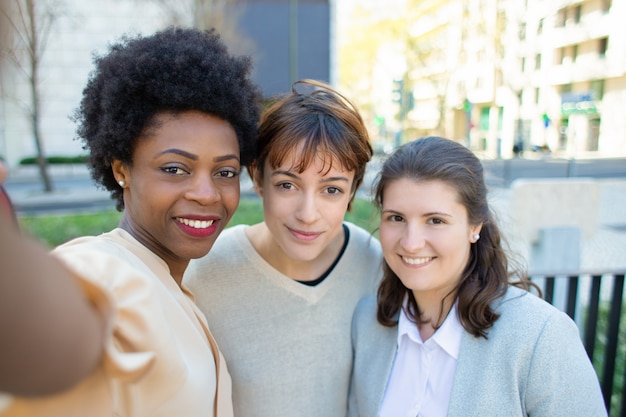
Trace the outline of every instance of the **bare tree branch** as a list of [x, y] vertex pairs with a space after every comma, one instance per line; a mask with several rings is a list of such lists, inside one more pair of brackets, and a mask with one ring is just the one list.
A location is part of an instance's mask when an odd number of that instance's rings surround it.
[[3, 20], [13, 29], [14, 41], [7, 54], [15, 66], [29, 80], [30, 97], [28, 106], [24, 110], [30, 119], [32, 133], [35, 144], [40, 175], [45, 191], [49, 192], [53, 190], [53, 185], [48, 172], [48, 166], [43, 144], [43, 138], [41, 132], [41, 112], [42, 100], [40, 92], [39, 75], [41, 64], [53, 26], [59, 17], [65, 5], [63, 1], [31, 0], [17, 0], [12, 3], [13, 8], [9, 10], [2, 9]]

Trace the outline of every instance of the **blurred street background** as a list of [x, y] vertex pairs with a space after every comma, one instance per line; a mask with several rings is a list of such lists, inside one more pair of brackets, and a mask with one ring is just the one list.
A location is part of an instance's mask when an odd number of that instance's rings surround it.
[[[490, 201], [509, 247], [526, 261], [562, 275], [556, 287], [579, 290], [575, 303], [587, 305], [591, 275], [603, 274], [601, 312], [597, 330], [587, 336], [598, 342], [596, 367], [616, 362], [602, 373], [604, 396], [613, 403], [610, 415], [626, 415], [624, 326], [626, 307], [623, 303], [626, 262], [626, 66], [626, 0], [109, 0], [12, 0], [0, 18], [0, 159], [10, 168], [6, 187], [20, 216], [44, 216], [109, 211], [115, 209], [108, 192], [95, 188], [84, 164], [86, 156], [76, 136], [73, 118], [94, 61], [123, 36], [149, 34], [172, 25], [217, 30], [233, 54], [250, 56], [254, 79], [267, 101], [289, 90], [295, 80], [310, 78], [328, 82], [351, 100], [361, 113], [376, 153], [357, 196], [367, 199], [383, 158], [403, 143], [423, 136], [442, 136], [462, 143], [482, 159], [490, 192]], [[249, 179], [242, 176], [242, 198], [256, 198]], [[544, 192], [532, 198], [522, 193], [524, 183]], [[537, 228], [544, 234], [531, 243], [523, 233]], [[578, 308], [575, 318], [581, 329], [586, 309]], [[607, 322], [609, 304], [611, 325], [608, 333], [598, 331]], [[575, 270], [573, 276], [561, 274], [566, 264]], [[552, 224], [541, 223], [544, 214], [551, 214]], [[560, 224], [574, 216], [577, 224]], [[564, 308], [563, 297], [555, 305]]]
[[[583, 267], [604, 262], [606, 267], [624, 264], [623, 246], [624, 191], [619, 182], [626, 177], [626, 117], [622, 116], [626, 97], [626, 0], [244, 0], [115, 0], [115, 8], [96, 0], [15, 0], [0, 17], [0, 28], [5, 39], [0, 77], [0, 157], [10, 168], [8, 187], [20, 213], [102, 209], [113, 206], [106, 193], [93, 187], [83, 163], [86, 156], [76, 136], [72, 118], [93, 65], [91, 61], [124, 35], [146, 34], [174, 25], [217, 30], [233, 53], [251, 56], [254, 79], [267, 99], [290, 90], [292, 82], [307, 77], [329, 82], [356, 104], [367, 126], [378, 158], [370, 164], [367, 183], [377, 171], [378, 159], [408, 140], [430, 135], [444, 136], [462, 143], [483, 159], [494, 200], [506, 225], [506, 216], [520, 207], [506, 207], [511, 201], [511, 186], [517, 178], [594, 178], [603, 185], [597, 241], [610, 246], [596, 255], [583, 250]], [[251, 195], [250, 188], [244, 184], [243, 191]]]
[[[566, 178], [569, 174], [571, 179], [589, 178], [598, 183], [600, 191], [597, 215], [597, 227], [595, 233], [581, 240], [580, 263], [581, 269], [586, 271], [613, 270], [626, 270], [626, 160], [619, 158], [602, 160], [569, 161], [548, 159], [527, 160], [521, 159], [483, 161], [490, 193], [490, 201], [512, 250], [517, 251], [525, 260], [530, 256], [528, 243], [517, 238], [513, 231], [512, 216], [512, 182], [520, 178]], [[53, 172], [54, 192], [44, 192], [36, 170], [33, 166], [13, 173], [5, 184], [19, 214], [29, 216], [95, 212], [115, 209], [108, 193], [94, 186], [85, 165], [69, 165], [57, 168]], [[367, 199], [371, 197], [371, 187], [384, 156], [378, 156], [369, 164], [363, 186], [359, 189], [359, 197]], [[248, 178], [244, 175], [242, 179], [242, 197], [252, 197], [256, 195]], [[584, 200], [585, 195], [579, 197]]]

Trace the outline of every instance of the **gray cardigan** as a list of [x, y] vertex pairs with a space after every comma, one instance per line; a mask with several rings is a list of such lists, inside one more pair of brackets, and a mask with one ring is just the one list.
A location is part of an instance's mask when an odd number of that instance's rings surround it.
[[[607, 416], [597, 376], [586, 354], [576, 325], [567, 315], [536, 296], [511, 286], [504, 298], [497, 303], [496, 310], [501, 316], [488, 331], [488, 339], [477, 338], [466, 332], [462, 336], [459, 356], [447, 416], [478, 417], [511, 417], [515, 416], [584, 417]], [[378, 415], [397, 348], [397, 326], [392, 328], [381, 326], [376, 319], [376, 297], [369, 297], [362, 300], [356, 308], [352, 325], [352, 338], [355, 359], [350, 391], [348, 417], [374, 417]]]

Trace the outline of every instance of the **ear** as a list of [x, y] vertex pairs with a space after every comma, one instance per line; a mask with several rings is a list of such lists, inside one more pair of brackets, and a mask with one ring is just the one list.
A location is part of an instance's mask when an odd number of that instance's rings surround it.
[[349, 201], [347, 205], [346, 212], [351, 212], [356, 195], [356, 190], [353, 190]]
[[263, 197], [263, 179], [255, 161], [248, 166], [248, 171], [250, 176], [253, 183], [254, 188], [259, 197]]
[[129, 184], [130, 178], [130, 174], [128, 169], [125, 164], [118, 160], [113, 160], [111, 165], [113, 174], [120, 187], [125, 188]]
[[470, 234], [469, 239], [470, 243], [475, 243], [479, 240], [480, 236], [480, 233], [482, 229], [482, 224], [478, 224], [480, 225], [472, 226], [470, 228]]

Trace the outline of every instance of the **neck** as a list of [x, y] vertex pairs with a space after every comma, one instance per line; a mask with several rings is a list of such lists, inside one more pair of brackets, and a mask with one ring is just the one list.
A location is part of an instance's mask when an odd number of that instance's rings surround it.
[[129, 220], [125, 211], [120, 220], [118, 227], [126, 231], [145, 247], [152, 252], [166, 263], [170, 272], [170, 274], [179, 287], [181, 286], [184, 273], [189, 263], [189, 260], [185, 261], [175, 262], [173, 254], [158, 250], [159, 246], [151, 243], [154, 241], [150, 236], [140, 232], [140, 229], [134, 227], [133, 222]]
[[443, 323], [450, 312], [455, 301], [456, 297], [452, 295], [444, 298], [440, 297], [424, 296], [424, 294], [414, 294], [416, 300], [420, 311], [420, 316], [418, 319], [418, 328], [423, 341], [425, 341], [432, 336]]
[[345, 239], [345, 235], [342, 230], [322, 252], [316, 258], [308, 260], [294, 259], [287, 256], [276, 243], [265, 222], [246, 228], [246, 235], [252, 245], [261, 257], [274, 268], [284, 275], [298, 281], [311, 281], [317, 279], [331, 267], [339, 255]]

